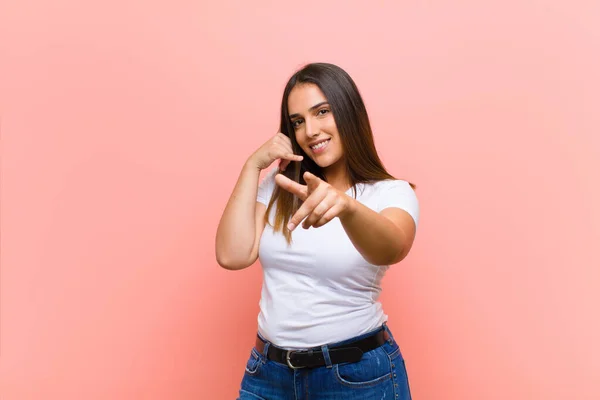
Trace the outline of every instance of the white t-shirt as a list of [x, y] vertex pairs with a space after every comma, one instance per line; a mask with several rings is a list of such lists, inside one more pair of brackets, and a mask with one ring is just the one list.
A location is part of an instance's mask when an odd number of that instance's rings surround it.
[[[381, 291], [381, 281], [389, 266], [376, 266], [368, 263], [356, 249], [344, 230], [338, 217], [323, 226], [306, 230], [300, 224], [292, 233], [292, 243], [289, 248], [282, 232], [275, 233], [269, 223], [265, 227], [259, 243], [259, 259], [263, 269], [263, 282], [258, 319], [258, 330], [263, 337], [278, 346], [290, 349], [304, 349], [345, 340], [375, 329], [388, 319], [378, 299]], [[369, 184], [357, 184], [357, 201], [378, 212], [389, 207], [396, 207], [406, 210], [418, 225], [419, 205], [415, 192], [407, 182], [402, 180], [387, 180]], [[276, 184], [274, 179], [279, 167], [275, 167], [260, 181], [257, 200], [267, 206]], [[270, 213], [270, 223], [274, 221], [276, 202]], [[352, 188], [345, 193], [352, 197]]]

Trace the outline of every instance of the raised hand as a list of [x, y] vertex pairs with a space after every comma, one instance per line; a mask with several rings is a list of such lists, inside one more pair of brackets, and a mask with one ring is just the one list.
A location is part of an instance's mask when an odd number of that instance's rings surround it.
[[344, 193], [336, 189], [326, 182], [307, 171], [303, 175], [307, 185], [300, 184], [292, 180], [281, 174], [275, 175], [275, 182], [283, 189], [295, 195], [303, 201], [302, 205], [291, 218], [287, 228], [292, 232], [305, 217], [307, 217], [302, 226], [305, 230], [312, 226], [316, 228], [324, 225], [336, 217], [341, 216], [349, 211], [352, 199]]
[[275, 160], [280, 159], [279, 169], [283, 171], [291, 161], [302, 161], [303, 157], [302, 156], [293, 154], [292, 145], [289, 137], [279, 132], [265, 143], [250, 156], [249, 160], [258, 168], [262, 170], [268, 168]]

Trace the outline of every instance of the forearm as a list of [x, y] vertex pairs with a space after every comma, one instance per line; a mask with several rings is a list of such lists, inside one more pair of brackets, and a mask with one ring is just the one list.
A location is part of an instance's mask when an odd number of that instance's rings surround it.
[[222, 266], [236, 265], [243, 263], [251, 257], [255, 236], [256, 222], [255, 224], [256, 201], [260, 172], [259, 168], [247, 161], [243, 167], [233, 191], [229, 199], [218, 226], [216, 237], [216, 256], [218, 263]]
[[348, 209], [342, 216], [341, 214], [339, 218], [347, 234], [357, 250], [367, 261], [375, 265], [389, 265], [398, 262], [403, 252], [404, 232], [400, 229], [389, 219], [364, 205], [351, 197]]

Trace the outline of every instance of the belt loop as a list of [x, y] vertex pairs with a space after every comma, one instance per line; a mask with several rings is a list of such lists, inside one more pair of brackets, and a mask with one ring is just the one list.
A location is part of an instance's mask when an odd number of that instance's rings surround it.
[[327, 368], [332, 368], [332, 363], [330, 357], [328, 345], [324, 345], [320, 347], [323, 353], [324, 360], [326, 364]]
[[263, 355], [266, 357], [264, 358], [268, 358], [268, 351], [271, 344], [270, 341], [265, 341], [265, 345], [263, 351]]
[[390, 344], [392, 344], [394, 340], [393, 336], [388, 326], [387, 325], [387, 321], [383, 323], [383, 329], [388, 333], [389, 337], [390, 338], [386, 341]]

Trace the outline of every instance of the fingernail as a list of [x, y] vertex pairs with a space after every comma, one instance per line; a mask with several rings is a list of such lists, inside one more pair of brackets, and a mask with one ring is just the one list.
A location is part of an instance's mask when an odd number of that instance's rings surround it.
[[288, 230], [293, 231], [295, 227], [295, 225], [294, 224], [290, 222], [287, 226]]

